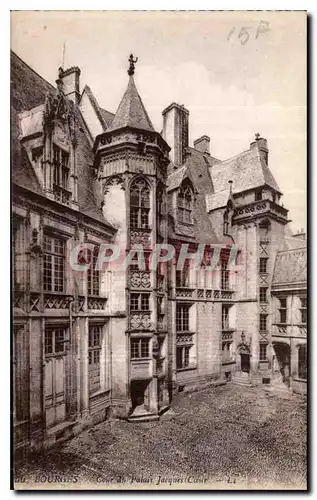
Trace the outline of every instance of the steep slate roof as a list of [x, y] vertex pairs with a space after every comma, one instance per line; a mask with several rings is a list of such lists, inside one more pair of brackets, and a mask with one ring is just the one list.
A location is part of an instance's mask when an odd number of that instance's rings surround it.
[[[182, 181], [187, 177], [192, 181], [195, 192], [195, 223], [193, 227], [194, 236], [197, 243], [213, 244], [219, 241], [214, 231], [206, 209], [205, 197], [207, 192], [213, 191], [213, 187], [209, 169], [212, 164], [218, 160], [193, 148], [188, 148], [188, 154], [184, 165], [173, 172], [168, 177], [168, 187], [167, 191], [170, 193], [181, 185]], [[175, 232], [172, 224], [169, 230], [169, 238], [174, 239], [185, 239]], [[170, 205], [170, 215], [174, 216], [172, 207]]]
[[[210, 172], [214, 188], [215, 193], [223, 192], [228, 190], [228, 181], [233, 180], [232, 188], [233, 194], [239, 193], [251, 189], [266, 185], [271, 187], [281, 193], [280, 189], [275, 180], [272, 174], [261, 157], [258, 149], [256, 146], [229, 159], [216, 163], [210, 168]], [[213, 199], [210, 197], [208, 204], [213, 207], [209, 209], [220, 208], [219, 203], [223, 203], [224, 195]]]
[[294, 285], [294, 289], [298, 285], [306, 285], [307, 281], [307, 247], [281, 251], [277, 253], [272, 282], [272, 286]]
[[152, 124], [141, 99], [136, 88], [133, 76], [129, 76], [129, 83], [117, 110], [114, 118], [108, 130], [114, 130], [128, 126], [144, 130], [154, 131], [154, 128]]
[[26, 151], [20, 145], [19, 136], [20, 132], [18, 112], [28, 110], [44, 103], [46, 92], [54, 92], [54, 87], [46, 81], [13, 52], [11, 52], [11, 65], [10, 69], [11, 83], [11, 101], [10, 105], [11, 123], [11, 152], [12, 178], [13, 182], [37, 193], [41, 193], [42, 189], [38, 181], [32, 166], [29, 161]]
[[[44, 103], [46, 92], [55, 93], [54, 87], [46, 81], [31, 68], [21, 59], [15, 53], [11, 52], [11, 151], [12, 179], [14, 183], [31, 191], [40, 194], [44, 194], [33, 168], [29, 160], [27, 153], [20, 143], [19, 136], [21, 132], [18, 113], [31, 109]], [[103, 216], [101, 206], [101, 200], [99, 200], [90, 165], [93, 165], [94, 157], [86, 132], [80, 130], [80, 125], [84, 131], [86, 127], [79, 109], [75, 104], [74, 109], [76, 118], [78, 125], [77, 133], [79, 139], [76, 153], [76, 157], [78, 176], [78, 192], [79, 208], [81, 212], [103, 223], [109, 225]]]

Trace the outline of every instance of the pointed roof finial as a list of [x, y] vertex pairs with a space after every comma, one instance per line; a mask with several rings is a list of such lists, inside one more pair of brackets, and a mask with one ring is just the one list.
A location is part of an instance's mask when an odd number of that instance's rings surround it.
[[255, 139], [257, 142], [260, 138], [260, 135], [261, 134], [257, 133], [255, 135]]
[[233, 181], [231, 180], [228, 181], [229, 185], [229, 193], [231, 197], [232, 194], [232, 187]]
[[137, 56], [134, 60], [133, 55], [134, 54], [130, 54], [130, 56], [128, 60], [129, 62], [129, 67], [128, 72], [127, 70], [129, 76], [132, 76], [134, 74], [135, 70], [135, 64], [137, 63], [138, 59], [138, 57]]

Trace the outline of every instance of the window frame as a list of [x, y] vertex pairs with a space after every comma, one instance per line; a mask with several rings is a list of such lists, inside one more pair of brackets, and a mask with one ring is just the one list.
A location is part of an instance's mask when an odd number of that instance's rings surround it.
[[[260, 303], [265, 304], [269, 303], [268, 302], [268, 287], [259, 287], [259, 299]], [[265, 300], [263, 300], [263, 294], [265, 294]]]
[[[130, 312], [149, 312], [151, 311], [150, 304], [150, 293], [132, 292], [130, 293], [129, 302], [129, 308]], [[143, 307], [145, 299], [146, 299], [147, 303], [147, 308]], [[137, 305], [137, 308], [133, 307], [131, 307], [133, 302]]]
[[190, 311], [189, 311], [191, 306], [186, 304], [178, 303], [176, 305], [176, 330], [178, 333], [185, 332], [190, 332]]
[[267, 345], [269, 344], [261, 342], [259, 348], [259, 360], [260, 362], [264, 362], [268, 360], [267, 357]]
[[[307, 324], [307, 297], [300, 297], [301, 305], [300, 309], [301, 319], [301, 324]], [[304, 302], [304, 307], [303, 305]]]
[[130, 359], [133, 360], [146, 359], [150, 359], [150, 338], [148, 337], [131, 337], [130, 340]]
[[[66, 355], [66, 345], [69, 341], [68, 336], [68, 328], [64, 325], [53, 325], [49, 324], [45, 325], [44, 334], [44, 350], [45, 358], [57, 357]], [[57, 342], [56, 337], [56, 333], [60, 334], [63, 333], [62, 337]], [[57, 345], [63, 348], [59, 350], [55, 350]], [[50, 333], [51, 338], [51, 342], [48, 342], [48, 337]], [[48, 348], [51, 344], [51, 348], [49, 351]]]
[[[259, 268], [259, 272], [262, 273], [267, 274], [268, 258], [264, 257], [260, 257]], [[262, 266], [263, 262], [265, 262], [265, 266], [264, 266]], [[264, 271], [263, 268], [263, 267], [264, 267]]]
[[[227, 331], [231, 329], [230, 326], [230, 321], [229, 317], [230, 313], [230, 306], [226, 304], [222, 304], [221, 319], [221, 323], [222, 331]], [[227, 311], [227, 314], [224, 313]]]
[[[103, 343], [103, 326], [98, 324], [89, 324], [88, 331], [88, 388], [89, 396], [93, 395], [101, 390], [101, 363]], [[96, 383], [96, 377], [98, 380]], [[97, 343], [96, 338], [98, 341]]]
[[183, 370], [190, 368], [190, 350], [192, 346], [188, 346], [184, 345], [185, 346], [177, 346], [176, 349], [176, 370]]
[[[55, 185], [67, 191], [69, 190], [69, 179], [70, 169], [69, 164], [70, 156], [69, 152], [65, 150], [58, 145], [53, 142], [53, 181]], [[66, 183], [64, 181], [66, 177]]]
[[[55, 292], [60, 293], [65, 293], [66, 271], [66, 242], [65, 238], [50, 233], [44, 232], [43, 253], [43, 289], [45, 293]], [[56, 274], [56, 266], [59, 262], [62, 268], [58, 271], [62, 274], [60, 279]], [[56, 252], [56, 241], [61, 246], [62, 250], [60, 253]], [[48, 238], [50, 241], [50, 251], [46, 246]], [[50, 278], [50, 287], [48, 284]], [[59, 278], [61, 281], [57, 282]], [[52, 249], [54, 246], [54, 252]]]
[[[298, 378], [302, 379], [303, 380], [307, 380], [307, 345], [299, 345], [298, 348]], [[302, 355], [301, 352], [304, 351]]]
[[96, 269], [96, 264], [98, 260], [99, 252], [99, 246], [94, 246], [94, 250], [88, 249], [88, 256], [90, 264], [89, 268], [87, 270], [87, 292], [88, 296], [100, 296], [100, 271]]
[[130, 229], [150, 229], [150, 187], [147, 182], [143, 179], [138, 178], [133, 181], [130, 186]]
[[[259, 316], [259, 328], [260, 332], [266, 332], [267, 330], [267, 324], [268, 314], [262, 314], [262, 312]], [[263, 328], [263, 327], [263, 322], [265, 326], [265, 328]]]
[[192, 186], [188, 182], [181, 185], [177, 194], [176, 204], [177, 210], [177, 221], [182, 223], [189, 224], [193, 224], [193, 218], [194, 198], [194, 194]]
[[[282, 324], [287, 324], [287, 298], [284, 297], [277, 300], [279, 300], [279, 305], [280, 307], [278, 308], [279, 312], [279, 323]], [[280, 305], [282, 300], [284, 301], [285, 299], [285, 307]], [[286, 319], [284, 320], [286, 321], [282, 321], [282, 319]], [[285, 314], [285, 318], [284, 318], [284, 314]], [[283, 318], [282, 316], [283, 313]]]

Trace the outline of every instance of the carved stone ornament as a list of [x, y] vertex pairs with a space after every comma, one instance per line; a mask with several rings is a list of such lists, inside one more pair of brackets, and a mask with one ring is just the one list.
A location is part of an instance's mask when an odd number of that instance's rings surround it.
[[124, 180], [120, 176], [116, 175], [106, 179], [103, 186], [103, 193], [106, 194], [109, 192], [109, 187], [115, 185], [120, 186], [121, 190], [125, 190]]
[[51, 135], [57, 122], [67, 126], [70, 139], [74, 146], [77, 142], [76, 135], [76, 122], [74, 110], [74, 103], [65, 96], [60, 86], [54, 94], [47, 93], [46, 95], [44, 107], [43, 124], [44, 130]]

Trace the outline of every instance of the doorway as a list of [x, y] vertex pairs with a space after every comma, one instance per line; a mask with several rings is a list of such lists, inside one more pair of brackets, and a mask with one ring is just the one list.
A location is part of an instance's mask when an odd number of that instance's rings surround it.
[[245, 373], [249, 373], [250, 371], [250, 355], [247, 353], [242, 353], [240, 354], [241, 362], [241, 371]]

